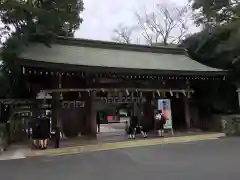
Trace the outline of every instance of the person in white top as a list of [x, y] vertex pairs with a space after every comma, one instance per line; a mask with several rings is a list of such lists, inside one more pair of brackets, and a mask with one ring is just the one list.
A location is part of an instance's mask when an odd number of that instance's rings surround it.
[[164, 115], [161, 110], [158, 110], [155, 116], [156, 126], [157, 131], [159, 136], [162, 137], [164, 137], [164, 129], [165, 119]]

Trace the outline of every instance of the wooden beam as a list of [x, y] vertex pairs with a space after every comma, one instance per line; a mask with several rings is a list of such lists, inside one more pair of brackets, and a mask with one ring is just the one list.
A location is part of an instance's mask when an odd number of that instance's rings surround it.
[[64, 72], [73, 71], [80, 72], [78, 71], [85, 72], [86, 72], [94, 74], [99, 74], [108, 72], [111, 73], [111, 72], [123, 74], [143, 75], [144, 74], [150, 76], [155, 76], [153, 75], [160, 76], [200, 76], [215, 77], [219, 76], [222, 78], [228, 75], [228, 71], [213, 71], [215, 72], [209, 71], [199, 71], [191, 70], [193, 71], [173, 70], [160, 70], [155, 69], [151, 70], [147, 69], [135, 69], [127, 68], [109, 67], [91, 66], [75, 65], [69, 64], [55, 63], [45, 62], [35, 61], [24, 59], [18, 59], [18, 63], [26, 68], [32, 69], [37, 68], [48, 70], [49, 69], [53, 69]]
[[41, 90], [41, 92], [50, 93], [63, 92], [61, 93], [68, 92], [85, 92], [100, 91], [98, 92], [107, 91], [125, 91], [127, 90], [133, 92], [131, 91], [137, 92], [135, 91], [144, 92], [155, 92], [153, 91], [160, 92], [189, 92], [194, 93], [194, 90], [192, 89], [158, 89], [160, 88], [152, 89], [132, 88], [105, 88], [94, 88], [78, 89], [67, 89], [61, 88], [63, 89], [53, 89]]

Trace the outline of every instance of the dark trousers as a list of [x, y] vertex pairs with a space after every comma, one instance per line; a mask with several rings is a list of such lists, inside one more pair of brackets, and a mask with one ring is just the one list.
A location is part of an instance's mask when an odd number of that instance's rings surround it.
[[55, 145], [54, 143], [55, 148], [59, 148], [60, 144], [60, 139], [58, 138], [56, 139], [55, 140]]
[[128, 127], [128, 135], [134, 135], [135, 133], [135, 127], [131, 125]]
[[101, 123], [97, 124], [97, 130], [99, 134], [100, 131], [100, 124]]

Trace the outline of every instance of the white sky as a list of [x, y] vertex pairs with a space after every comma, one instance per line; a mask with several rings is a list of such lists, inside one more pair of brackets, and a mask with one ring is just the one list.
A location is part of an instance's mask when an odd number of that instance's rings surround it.
[[[85, 10], [81, 15], [84, 21], [80, 26], [80, 29], [75, 32], [75, 37], [88, 39], [103, 40], [108, 41], [112, 39], [113, 35], [113, 30], [118, 27], [119, 24], [122, 24], [130, 26], [136, 24], [136, 20], [134, 12], [138, 11], [138, 13], [142, 9], [153, 10], [156, 5], [162, 3], [160, 4], [169, 3], [174, 3], [180, 5], [184, 5], [188, 3], [188, 0], [83, 0]], [[193, 24], [189, 30], [189, 31], [194, 32], [198, 31], [198, 27], [197, 29]]]
[[[162, 3], [168, 3], [171, 1], [177, 4], [182, 5], [187, 4], [188, 0], [83, 0], [85, 9], [82, 15], [84, 21], [81, 25], [79, 30], [76, 30], [75, 37], [80, 38], [90, 39], [103, 40], [111, 40], [113, 33], [113, 29], [117, 27], [121, 23], [128, 25], [135, 24], [135, 20], [134, 13], [135, 11], [145, 7], [150, 10], [157, 4]], [[189, 31], [197, 31], [196, 27], [193, 26]]]

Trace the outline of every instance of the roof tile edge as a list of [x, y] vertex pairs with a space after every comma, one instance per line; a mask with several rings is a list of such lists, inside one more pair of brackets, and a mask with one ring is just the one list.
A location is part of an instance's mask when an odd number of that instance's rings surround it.
[[133, 51], [148, 52], [157, 53], [172, 54], [185, 55], [186, 51], [184, 48], [162, 47], [151, 46], [145, 45], [132, 44], [118, 43], [109, 41], [93, 40], [76, 38], [66, 37], [58, 37], [55, 42], [55, 43], [65, 45], [80, 46], [97, 48], [110, 49], [120, 50]]

